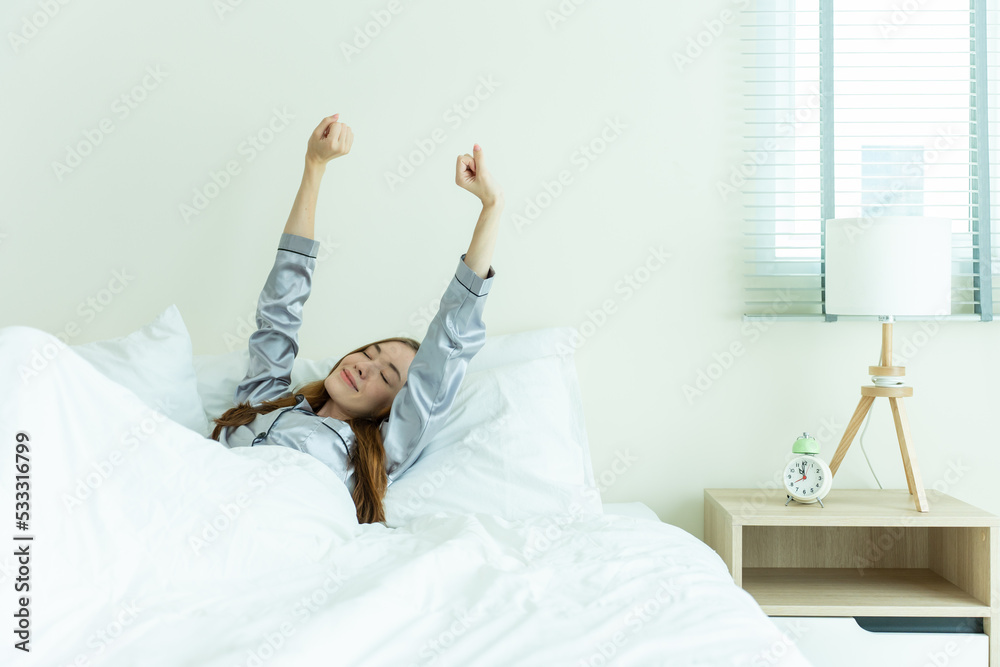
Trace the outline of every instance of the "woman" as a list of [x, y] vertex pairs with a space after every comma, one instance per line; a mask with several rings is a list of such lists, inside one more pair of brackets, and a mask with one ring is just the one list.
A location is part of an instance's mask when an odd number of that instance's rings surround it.
[[385, 522], [382, 501], [388, 486], [412, 465], [429, 438], [440, 428], [461, 384], [469, 361], [486, 341], [482, 312], [495, 273], [491, 263], [504, 196], [486, 168], [482, 149], [476, 143], [473, 153], [457, 157], [455, 183], [477, 196], [483, 204], [468, 251], [461, 258], [422, 344], [405, 337], [385, 338], [354, 349], [337, 362], [326, 378], [290, 391], [289, 385], [303, 306], [308, 297], [319, 244], [314, 238], [314, 215], [320, 181], [330, 160], [348, 154], [353, 143], [353, 131], [334, 114], [317, 125], [308, 142], [302, 182], [279, 243], [276, 259], [259, 298], [256, 316], [258, 329], [249, 338], [250, 366], [234, 395], [235, 406], [216, 419], [212, 437], [228, 447], [267, 445], [287, 446], [311, 454], [335, 471], [352, 493], [360, 523]]

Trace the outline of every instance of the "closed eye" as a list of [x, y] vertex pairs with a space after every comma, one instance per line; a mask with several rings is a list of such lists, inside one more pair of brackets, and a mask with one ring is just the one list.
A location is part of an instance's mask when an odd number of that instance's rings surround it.
[[[385, 382], [386, 384], [391, 386], [391, 384], [384, 374], [380, 372], [380, 375]], [[366, 350], [362, 353], [367, 357], [365, 358], [371, 359]]]

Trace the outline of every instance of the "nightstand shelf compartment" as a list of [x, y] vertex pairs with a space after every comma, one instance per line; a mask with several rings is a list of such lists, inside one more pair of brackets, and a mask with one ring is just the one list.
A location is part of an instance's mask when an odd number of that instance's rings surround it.
[[[875, 526], [776, 526], [744, 525], [742, 533], [742, 584], [771, 615], [852, 616], [989, 616], [989, 591], [983, 581], [967, 575], [982, 567], [988, 570], [989, 550], [989, 527]], [[878, 600], [887, 597], [898, 598], [901, 602], [886, 605]], [[959, 567], [959, 562], [977, 566], [969, 569]], [[827, 612], [816, 611], [818, 607], [827, 607]], [[776, 577], [774, 573], [784, 573], [784, 579]]]
[[931, 570], [924, 568], [874, 568], [861, 571], [854, 568], [743, 568], [743, 588], [753, 596], [769, 616], [850, 616], [989, 617], [989, 607]]

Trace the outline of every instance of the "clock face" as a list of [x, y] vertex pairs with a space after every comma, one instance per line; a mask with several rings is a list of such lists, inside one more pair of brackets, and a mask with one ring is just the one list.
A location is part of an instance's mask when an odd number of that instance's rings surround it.
[[789, 462], [784, 472], [784, 484], [789, 494], [795, 498], [811, 499], [823, 496], [830, 483], [829, 476], [821, 461], [811, 456], [799, 456]]

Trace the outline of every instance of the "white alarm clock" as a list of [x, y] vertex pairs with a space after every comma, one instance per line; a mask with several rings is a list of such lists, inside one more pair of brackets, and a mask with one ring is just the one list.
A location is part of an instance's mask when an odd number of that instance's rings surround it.
[[820, 449], [816, 440], [804, 432], [793, 444], [793, 456], [785, 466], [782, 476], [788, 499], [785, 506], [793, 499], [801, 503], [810, 503], [817, 502], [823, 507], [822, 500], [832, 487], [833, 476], [827, 463], [818, 457]]

